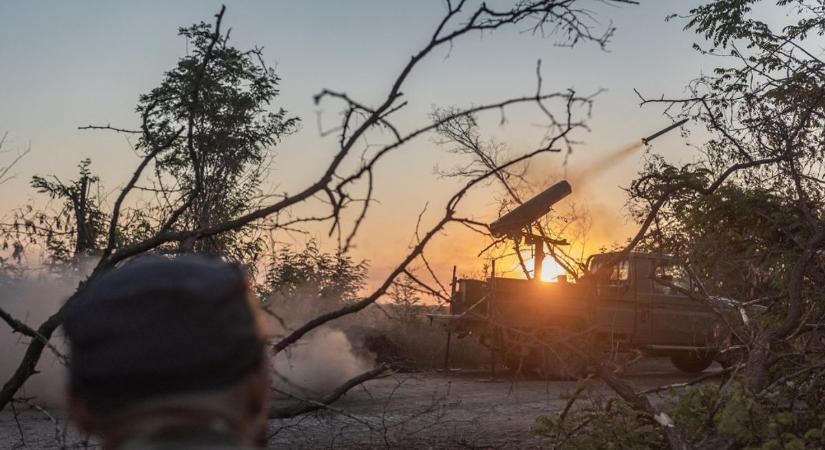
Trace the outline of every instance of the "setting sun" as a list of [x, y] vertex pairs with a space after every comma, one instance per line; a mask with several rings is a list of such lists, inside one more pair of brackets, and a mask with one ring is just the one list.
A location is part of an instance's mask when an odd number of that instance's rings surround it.
[[554, 281], [557, 276], [566, 274], [566, 272], [554, 259], [547, 257], [542, 261], [541, 278], [542, 281]]
[[[541, 278], [542, 281], [555, 281], [557, 276], [566, 274], [565, 270], [554, 260], [550, 257], [546, 256], [542, 263]], [[528, 271], [532, 272], [534, 268], [534, 258], [525, 258], [525, 265]]]

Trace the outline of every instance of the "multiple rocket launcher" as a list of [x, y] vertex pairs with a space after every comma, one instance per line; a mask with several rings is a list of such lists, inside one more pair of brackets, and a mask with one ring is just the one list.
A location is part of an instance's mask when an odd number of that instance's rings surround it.
[[[517, 236], [531, 224], [549, 212], [553, 205], [557, 203], [572, 193], [572, 188], [566, 180], [562, 180], [517, 207], [489, 225], [490, 232], [494, 237]], [[689, 119], [684, 119], [648, 136], [641, 139], [643, 144], [647, 145], [654, 139], [686, 123]]]
[[572, 189], [570, 185], [566, 180], [562, 180], [539, 194], [526, 201], [488, 226], [494, 237], [500, 237], [508, 235], [516, 235], [528, 226], [549, 212], [553, 205], [572, 193]]

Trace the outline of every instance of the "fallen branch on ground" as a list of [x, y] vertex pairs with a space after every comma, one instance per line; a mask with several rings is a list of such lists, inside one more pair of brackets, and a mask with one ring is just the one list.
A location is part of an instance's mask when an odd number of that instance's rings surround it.
[[316, 410], [325, 409], [344, 395], [353, 388], [367, 381], [377, 377], [387, 371], [387, 367], [383, 365], [361, 374], [349, 380], [321, 399], [320, 400], [304, 399], [300, 399], [299, 403], [285, 407], [279, 408], [271, 408], [269, 414], [269, 419], [285, 419], [308, 413]]

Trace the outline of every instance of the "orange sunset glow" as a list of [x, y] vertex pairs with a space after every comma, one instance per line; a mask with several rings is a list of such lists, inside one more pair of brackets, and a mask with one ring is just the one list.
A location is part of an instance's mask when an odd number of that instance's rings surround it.
[[[548, 256], [543, 261], [540, 277], [542, 281], [551, 282], [556, 281], [556, 277], [566, 274], [566, 271], [552, 258]], [[524, 277], [523, 271], [520, 267], [516, 257], [512, 257], [512, 262], [510, 258], [503, 258], [502, 263], [504, 267], [510, 266], [508, 272], [508, 276], [520, 278]], [[530, 255], [525, 253], [523, 256], [526, 269], [533, 275], [535, 261]], [[572, 280], [569, 276], [568, 280]]]
[[0, 0], [0, 450], [189, 448], [496, 449], [825, 448], [825, 382], [825, 162], [825, 0], [142, 0]]

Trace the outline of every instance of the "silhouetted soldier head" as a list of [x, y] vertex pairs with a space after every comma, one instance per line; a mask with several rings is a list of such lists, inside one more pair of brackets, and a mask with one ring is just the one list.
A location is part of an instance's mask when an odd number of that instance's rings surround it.
[[186, 256], [177, 258], [144, 257], [96, 278], [66, 310], [63, 323], [71, 348], [69, 399], [71, 415], [81, 430], [99, 435], [105, 448], [116, 449], [239, 448], [261, 444], [266, 422], [268, 379], [261, 322], [251, 296], [246, 275], [239, 266], [200, 257]]

